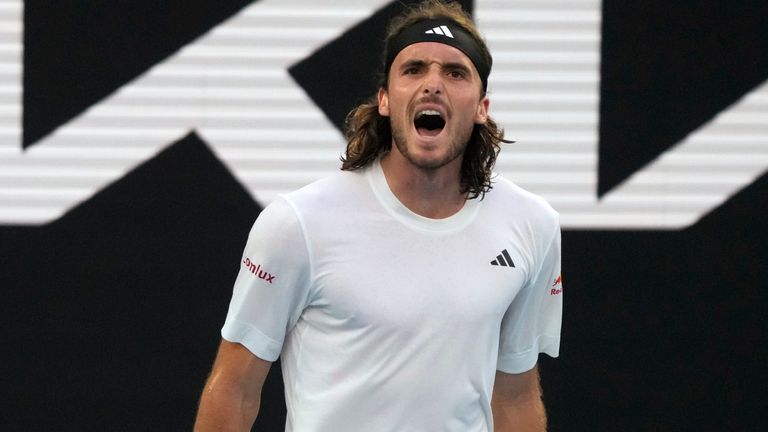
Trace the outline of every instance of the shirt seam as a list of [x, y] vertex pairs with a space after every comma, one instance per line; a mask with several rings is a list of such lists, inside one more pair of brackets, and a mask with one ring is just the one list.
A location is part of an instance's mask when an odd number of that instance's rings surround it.
[[[309, 300], [313, 294], [313, 288], [314, 284], [312, 282], [315, 276], [315, 270], [314, 257], [312, 252], [311, 243], [308, 236], [305, 222], [300, 212], [294, 203], [283, 194], [281, 197], [289, 206], [293, 212], [299, 224], [304, 245], [307, 254], [309, 266], [309, 273], [307, 283], [308, 285], [307, 296], [304, 300]], [[305, 305], [309, 305], [309, 301], [305, 301]]]
[[556, 216], [556, 220], [549, 240], [543, 254], [538, 257], [538, 264], [535, 272], [531, 272], [527, 278], [526, 282], [524, 286], [527, 287], [531, 284], [539, 277], [543, 267], [546, 261], [547, 256], [554, 245], [555, 241], [559, 228], [559, 216]]

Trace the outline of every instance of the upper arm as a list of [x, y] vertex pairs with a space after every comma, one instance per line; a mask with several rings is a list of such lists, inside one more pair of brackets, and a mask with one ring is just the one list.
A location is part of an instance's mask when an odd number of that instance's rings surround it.
[[519, 373], [531, 369], [536, 363], [540, 353], [545, 353], [552, 357], [557, 357], [559, 353], [563, 301], [561, 271], [560, 233], [559, 226], [553, 222], [550, 227], [553, 231], [536, 237], [537, 244], [531, 252], [536, 258], [531, 264], [529, 277], [510, 304], [502, 321], [497, 369], [510, 373]]
[[274, 361], [280, 356], [286, 335], [293, 327], [311, 300], [311, 260], [301, 221], [298, 214], [287, 200], [279, 198], [262, 211], [253, 226], [243, 253], [239, 271], [234, 285], [226, 319], [221, 332], [223, 339], [239, 343], [263, 360]]
[[213, 366], [212, 371], [204, 392], [229, 391], [239, 392], [243, 400], [260, 401], [261, 390], [272, 363], [256, 356], [241, 344], [232, 342], [222, 339], [216, 359]]
[[261, 398], [261, 390], [272, 363], [255, 356], [242, 345], [222, 340], [212, 371], [205, 386], [201, 399], [194, 430], [199, 432], [218, 430], [249, 430], [258, 414]]
[[530, 398], [539, 399], [541, 396], [541, 390], [538, 370], [538, 366], [535, 366], [528, 371], [517, 374], [511, 374], [500, 371], [497, 371], [493, 390], [493, 402], [512, 402], [532, 399]]
[[541, 395], [538, 367], [534, 366], [533, 368], [523, 373], [513, 374], [497, 371], [492, 400], [492, 408], [494, 424], [494, 430], [498, 432], [506, 432], [511, 431], [542, 432], [546, 430], [547, 423], [545, 410]]

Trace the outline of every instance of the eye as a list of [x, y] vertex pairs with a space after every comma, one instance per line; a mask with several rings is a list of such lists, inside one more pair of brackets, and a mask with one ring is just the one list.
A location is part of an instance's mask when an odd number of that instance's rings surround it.
[[452, 78], [457, 79], [461, 79], [465, 78], [465, 74], [463, 71], [459, 70], [452, 70], [447, 74]]
[[419, 71], [420, 70], [416, 67], [407, 67], [403, 72], [404, 75], [415, 74], [417, 74]]

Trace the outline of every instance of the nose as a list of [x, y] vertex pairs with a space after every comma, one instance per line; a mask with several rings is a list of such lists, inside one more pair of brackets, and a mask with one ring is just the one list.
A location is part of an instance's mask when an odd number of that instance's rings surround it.
[[443, 92], [443, 75], [441, 69], [436, 65], [434, 65], [428, 69], [424, 76], [422, 87], [422, 93], [427, 94], [439, 94]]

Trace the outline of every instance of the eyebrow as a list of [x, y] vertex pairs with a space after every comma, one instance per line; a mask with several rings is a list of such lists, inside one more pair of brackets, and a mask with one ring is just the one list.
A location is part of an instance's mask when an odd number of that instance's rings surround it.
[[[456, 70], [463, 71], [470, 74], [470, 68], [464, 64], [459, 62], [447, 62], [445, 63], [439, 63], [441, 69], [446, 70]], [[425, 67], [427, 65], [426, 61], [419, 59], [412, 59], [403, 63], [400, 69], [402, 70], [407, 69], [412, 67], [421, 68]]]
[[470, 68], [465, 65], [466, 64], [455, 62], [449, 62], [442, 64], [441, 67], [446, 70], [457, 70], [465, 72], [469, 74], [471, 72]]
[[424, 67], [426, 66], [426, 62], [422, 60], [415, 59], [411, 59], [403, 63], [400, 68], [402, 70], [408, 69], [413, 67], [420, 68]]

